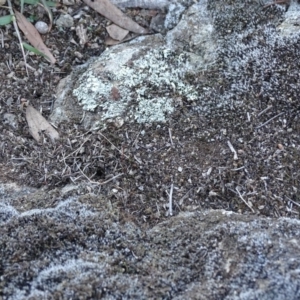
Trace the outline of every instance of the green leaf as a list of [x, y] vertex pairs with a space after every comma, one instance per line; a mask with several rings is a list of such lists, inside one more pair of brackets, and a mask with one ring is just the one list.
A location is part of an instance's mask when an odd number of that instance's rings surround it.
[[44, 57], [49, 60], [48, 56], [42, 52], [28, 44], [24, 42], [22, 42], [24, 48], [36, 54]]
[[13, 16], [11, 15], [8, 15], [0, 17], [0, 26], [3, 26], [8, 24], [12, 22]]
[[45, 1], [48, 6], [51, 7], [56, 7], [57, 6], [57, 2], [49, 1]]
[[23, 14], [24, 8], [24, 0], [22, 0], [20, 1], [21, 7], [21, 14]]
[[[35, 5], [39, 3], [41, 1], [39, 0], [24, 0], [24, 3], [31, 5]], [[54, 7], [58, 4], [56, 2], [50, 1], [46, 1], [47, 5], [50, 7]]]
[[24, 3], [31, 5], [35, 5], [40, 1], [38, 0], [24, 0]]
[[44, 7], [48, 14], [50, 22], [50, 29], [48, 30], [51, 30], [52, 25], [53, 21], [53, 17], [52, 12], [46, 1], [47, 0], [40, 0], [41, 3]]
[[26, 19], [30, 22], [33, 23], [38, 20], [38, 17], [33, 15], [31, 15]]

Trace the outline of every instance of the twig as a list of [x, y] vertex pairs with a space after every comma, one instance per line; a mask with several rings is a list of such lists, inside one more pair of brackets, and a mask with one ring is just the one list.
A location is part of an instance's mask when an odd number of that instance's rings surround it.
[[238, 158], [236, 150], [235, 150], [230, 142], [231, 141], [227, 141], [227, 143], [232, 153], [233, 151], [234, 155], [234, 160], [238, 160]]
[[134, 145], [135, 145], [141, 132], [139, 132], [136, 137], [133, 143], [131, 144]]
[[179, 205], [182, 205], [184, 200], [186, 199], [189, 193], [192, 189], [192, 188], [188, 190], [184, 196], [180, 198], [179, 203]]
[[269, 110], [269, 109], [273, 107], [272, 105], [268, 105], [270, 106], [266, 106], [268, 107], [266, 108], [257, 115], [258, 116], [262, 115], [264, 113]]
[[26, 63], [26, 67], [30, 69], [30, 70], [34, 72], [37, 70], [35, 68]]
[[81, 125], [83, 121], [84, 121], [86, 112], [84, 111], [83, 110], [83, 115], [80, 121], [79, 122]]
[[89, 182], [93, 184], [102, 185], [106, 184], [115, 179], [123, 175], [123, 173], [118, 174], [107, 180], [103, 182], [99, 182], [93, 181], [86, 175], [84, 173], [80, 168], [78, 168], [79, 170], [82, 174]]
[[6, 64], [10, 72], [11, 72], [11, 70], [10, 65], [8, 61], [6, 61]]
[[128, 159], [130, 158], [127, 156], [119, 149], [108, 139], [100, 132], [98, 133], [105, 139], [113, 146], [115, 147], [120, 154]]
[[255, 211], [253, 209], [242, 196], [239, 191], [237, 187], [236, 186], [236, 190], [239, 196], [246, 205], [250, 208], [253, 213], [255, 213]]
[[0, 28], [1, 36], [1, 45], [3, 49], [4, 47], [4, 37], [3, 32]]
[[13, 160], [22, 160], [29, 161], [33, 159], [29, 158], [20, 158], [14, 157], [10, 159]]
[[283, 114], [285, 113], [283, 112], [282, 112], [277, 115], [273, 117], [264, 123], [256, 127], [256, 129], [258, 129], [266, 125], [273, 120]]
[[71, 153], [59, 161], [61, 162], [65, 160], [65, 159], [70, 157], [72, 155], [80, 150], [83, 146], [90, 138], [90, 136], [88, 136], [83, 142], [80, 146], [80, 147], [75, 150]]
[[13, 10], [12, 5], [10, 0], [7, 0], [8, 5], [9, 7], [10, 13], [13, 17], [12, 18], [15, 30], [17, 34], [23, 57], [25, 65], [25, 69], [26, 69], [27, 76], [29, 76], [27, 65], [26, 57], [25, 54], [22, 42], [22, 40], [18, 27], [15, 16]]
[[134, 156], [135, 160], [140, 164], [143, 162], [137, 158], [135, 154]]
[[103, 182], [96, 182], [100, 185], [102, 185], [106, 184], [111, 181], [123, 175], [123, 173], [120, 173], [107, 180]]
[[249, 112], [247, 112], [247, 116], [249, 123], [251, 120], [251, 118]]
[[297, 206], [300, 207], [300, 204], [294, 201], [288, 197], [286, 197], [288, 200]]
[[172, 135], [171, 130], [172, 129], [168, 128], [170, 140], [172, 146], [174, 146], [172, 139]]
[[173, 215], [172, 206], [172, 202], [173, 188], [173, 182], [171, 185], [169, 196], [169, 215], [171, 216]]
[[232, 169], [230, 170], [232, 171], [238, 171], [245, 168], [245, 166], [243, 166], [238, 168]]

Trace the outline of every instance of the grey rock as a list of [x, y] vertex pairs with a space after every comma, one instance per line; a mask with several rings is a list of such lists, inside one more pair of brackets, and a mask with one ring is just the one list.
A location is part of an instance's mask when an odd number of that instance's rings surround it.
[[38, 21], [37, 23], [36, 21], [35, 27], [40, 34], [46, 34], [48, 32], [49, 28], [48, 24], [43, 21]]
[[73, 26], [74, 25], [74, 21], [72, 17], [68, 14], [63, 14], [56, 20], [55, 24], [59, 27], [65, 28], [69, 28]]
[[55, 299], [86, 298], [124, 299], [300, 299], [300, 253], [299, 249], [300, 221], [286, 218], [273, 219], [256, 216], [241, 215], [222, 210], [199, 211], [182, 213], [163, 222], [150, 229], [141, 229], [130, 221], [120, 222], [123, 213], [100, 196], [89, 194], [78, 196], [73, 194], [63, 199], [59, 191], [50, 192], [2, 185], [0, 191], [0, 221], [1, 281], [0, 286], [4, 299], [48, 299], [49, 295]]
[[150, 24], [150, 29], [154, 31], [154, 32], [158, 32], [163, 33], [165, 30], [165, 25], [164, 27], [166, 17], [165, 14], [161, 13], [160, 13], [153, 17]]
[[18, 129], [19, 125], [18, 127], [18, 120], [16, 115], [14, 114], [9, 113], [5, 113], [2, 118], [3, 123], [10, 126], [13, 129]]
[[[200, 96], [185, 78], [187, 74], [196, 72], [214, 64], [216, 57], [216, 43], [213, 34], [212, 20], [204, 5], [196, 4], [189, 9], [177, 26], [165, 36], [159, 34], [139, 38], [126, 44], [114, 46], [102, 53], [100, 57], [89, 64], [85, 72], [79, 71], [74, 72], [71, 79], [64, 80], [59, 86], [57, 98], [51, 118], [52, 122], [57, 123], [70, 118], [82, 119], [85, 129], [94, 129], [106, 127], [107, 122], [111, 122], [117, 118], [122, 118], [126, 122], [148, 123], [159, 122], [166, 122], [168, 115], [172, 114], [178, 105], [175, 98], [183, 97], [189, 101], [195, 101]], [[76, 113], [81, 109], [74, 105], [74, 96], [82, 110], [81, 116]], [[194, 12], [202, 9], [206, 10], [198, 15]], [[64, 85], [66, 81], [70, 85]]]
[[[165, 122], [180, 106], [181, 98], [185, 99], [193, 106], [194, 110], [205, 116], [216, 116], [230, 114], [233, 109], [245, 110], [245, 99], [255, 97], [260, 91], [254, 92], [253, 86], [261, 85], [261, 91], [271, 91], [271, 99], [280, 97], [279, 103], [288, 102], [289, 93], [282, 93], [279, 82], [284, 78], [278, 73], [270, 83], [264, 78], [269, 69], [277, 69], [280, 59], [296, 60], [300, 56], [296, 52], [299, 34], [295, 25], [299, 14], [299, 4], [293, 2], [286, 13], [283, 8], [278, 8], [277, 13], [259, 12], [263, 8], [254, 0], [246, 4], [242, 1], [222, 5], [216, 1], [202, 0], [185, 9], [178, 24], [164, 35], [160, 34], [138, 38], [129, 43], [115, 46], [110, 48], [87, 64], [85, 71], [81, 68], [74, 71], [67, 81], [68, 85], [61, 84], [57, 94], [57, 98], [51, 118], [52, 123], [57, 124], [64, 120], [70, 119], [82, 122], [86, 129], [97, 129], [106, 127], [108, 122], [115, 123], [115, 119], [120, 118], [128, 123], [135, 122], [142, 123]], [[192, 76], [201, 82], [195, 86], [191, 85], [189, 78]], [[184, 2], [169, 2], [168, 7], [181, 5], [186, 8]], [[202, 75], [206, 72], [217, 74], [211, 79]], [[283, 55], [279, 54], [286, 45], [288, 50]]]
[[298, 34], [300, 24], [300, 20], [299, 5], [296, 4], [298, 3], [292, 2], [288, 10], [285, 14], [285, 18], [283, 22], [277, 27], [279, 29], [282, 36], [287, 36], [287, 37], [294, 34]]

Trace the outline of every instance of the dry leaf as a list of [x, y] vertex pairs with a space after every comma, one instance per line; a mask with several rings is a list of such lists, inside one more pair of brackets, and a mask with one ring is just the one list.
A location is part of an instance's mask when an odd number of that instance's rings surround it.
[[148, 30], [142, 27], [135, 22], [127, 16], [119, 9], [108, 0], [84, 0], [85, 3], [92, 8], [116, 24], [123, 28], [135, 33], [141, 34], [145, 34], [148, 33]]
[[106, 27], [107, 31], [112, 39], [120, 41], [122, 41], [126, 36], [129, 32], [129, 31], [122, 28], [114, 24], [113, 24]]
[[49, 136], [53, 143], [56, 139], [60, 138], [59, 137], [59, 134], [37, 110], [30, 105], [29, 104], [26, 108], [26, 118], [29, 128], [30, 133], [37, 142], [40, 142], [40, 132], [43, 132]]
[[54, 64], [56, 60], [55, 59], [48, 48], [47, 47], [43, 42], [43, 41], [40, 35], [36, 29], [22, 14], [15, 10], [15, 14], [18, 25], [32, 46], [39, 50], [40, 52], [44, 53], [52, 64]]

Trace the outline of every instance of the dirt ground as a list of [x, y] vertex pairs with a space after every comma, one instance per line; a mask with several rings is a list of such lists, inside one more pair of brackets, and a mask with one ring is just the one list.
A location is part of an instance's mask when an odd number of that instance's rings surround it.
[[[51, 112], [55, 98], [55, 90], [60, 80], [70, 74], [73, 67], [83, 64], [91, 57], [100, 55], [105, 48], [104, 41], [106, 36], [105, 27], [109, 22], [81, 2], [71, 7], [62, 6], [53, 12], [54, 19], [67, 10], [73, 17], [82, 11], [82, 17], [74, 20], [74, 28], [59, 30], [55, 25], [49, 34], [43, 36], [45, 43], [53, 52], [57, 60], [56, 66], [50, 66], [43, 58], [28, 54], [29, 74], [27, 78], [20, 49], [12, 27], [2, 28], [4, 45], [0, 47], [0, 100], [2, 121], [0, 125], [0, 181], [5, 182], [13, 181], [17, 183], [50, 190], [72, 184], [78, 185], [77, 194], [89, 192], [104, 196], [138, 223], [156, 224], [171, 213], [176, 214], [180, 211], [211, 208], [276, 217], [283, 216], [298, 218], [300, 210], [299, 177], [300, 146], [299, 104], [298, 94], [283, 85], [282, 93], [286, 95], [287, 103], [259, 95], [260, 87], [253, 82], [253, 92], [243, 95], [246, 107], [238, 107], [228, 112], [221, 111], [212, 117], [200, 114], [191, 103], [183, 102], [181, 109], [176, 111], [165, 124], [125, 124], [119, 129], [112, 127], [100, 132], [85, 132], [77, 122], [60, 124], [57, 129], [61, 137], [59, 143], [53, 144], [45, 138], [40, 146], [30, 135], [24, 113], [19, 107], [21, 98], [25, 98], [47, 118]], [[220, 78], [220, 74], [211, 70], [189, 80], [198, 87], [203, 77], [218, 86], [226, 87], [226, 77]], [[75, 29], [80, 19], [88, 28], [89, 43], [83, 47], [79, 45]], [[41, 16], [47, 23], [47, 17], [44, 10], [26, 5], [25, 15]], [[144, 26], [150, 21], [146, 18], [141, 19], [142, 11], [133, 9], [127, 13]], [[284, 56], [277, 52], [284, 63], [288, 63], [289, 52]], [[13, 124], [3, 117], [8, 113], [15, 118]], [[172, 201], [172, 213], [169, 207], [170, 197]], [[231, 146], [236, 152], [237, 158], [232, 150]]]

